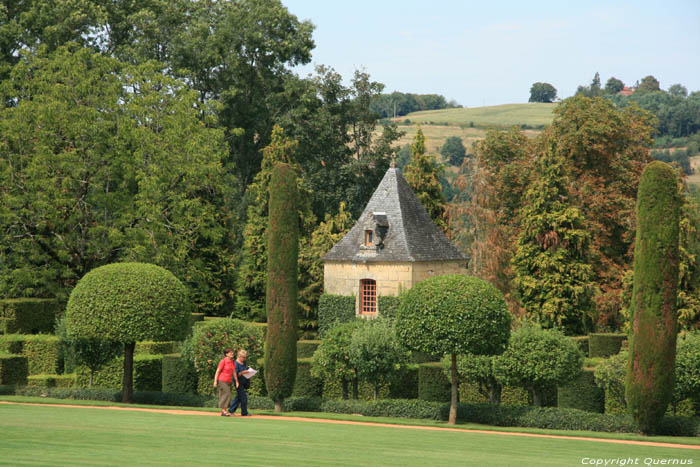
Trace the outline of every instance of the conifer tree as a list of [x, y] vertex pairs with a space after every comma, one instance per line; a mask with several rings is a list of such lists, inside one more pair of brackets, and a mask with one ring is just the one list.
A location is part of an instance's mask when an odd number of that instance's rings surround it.
[[419, 128], [411, 146], [411, 159], [405, 170], [405, 178], [427, 211], [432, 220], [445, 232], [447, 232], [446, 208], [447, 202], [442, 192], [442, 187], [440, 180], [444, 172], [444, 166], [436, 161], [435, 157], [426, 153], [425, 138], [421, 129]]
[[676, 175], [671, 167], [659, 160], [648, 165], [641, 177], [637, 200], [637, 228], [635, 241], [633, 298], [632, 304], [633, 322], [626, 382], [626, 397], [628, 409], [643, 433], [648, 434], [655, 433], [672, 397], [675, 377], [674, 372], [677, 329], [677, 292], [679, 269], [679, 230], [680, 204]]
[[569, 200], [563, 168], [563, 160], [556, 155], [554, 146], [550, 145], [549, 149], [541, 156], [537, 164], [536, 178], [526, 193], [524, 206], [521, 215], [521, 227], [515, 255], [512, 261], [514, 269], [514, 282], [519, 292], [524, 311], [546, 328], [560, 327], [568, 334], [579, 334], [589, 331], [593, 323], [594, 306], [592, 301], [593, 283], [593, 270], [589, 258], [591, 235], [584, 227], [585, 222], [580, 210]]
[[[276, 126], [273, 130], [271, 143], [263, 151], [262, 168], [249, 187], [246, 195], [248, 199], [247, 220], [243, 233], [244, 241], [242, 253], [242, 261], [236, 281], [236, 317], [264, 322], [265, 316], [265, 289], [267, 269], [267, 246], [266, 231], [268, 220], [268, 205], [270, 181], [275, 164], [279, 162], [294, 164], [295, 155], [298, 145], [297, 141], [286, 137], [282, 128]], [[302, 221], [305, 228], [315, 224], [315, 220], [310, 208], [310, 190], [304, 186], [304, 181], [300, 176], [297, 180], [298, 189], [304, 193], [302, 205]]]
[[268, 233], [268, 266], [266, 296], [267, 318], [267, 335], [265, 349], [265, 378], [268, 394], [274, 403], [276, 411], [284, 411], [284, 399], [292, 394], [296, 375], [297, 307], [298, 284], [297, 275], [299, 226], [297, 176], [293, 167], [284, 163], [276, 163], [272, 173], [270, 189]]

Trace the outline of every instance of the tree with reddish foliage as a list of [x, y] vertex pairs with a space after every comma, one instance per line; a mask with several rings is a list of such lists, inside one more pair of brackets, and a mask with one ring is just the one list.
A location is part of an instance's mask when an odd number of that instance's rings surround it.
[[637, 229], [635, 243], [633, 301], [633, 330], [630, 341], [630, 351], [626, 382], [626, 397], [628, 409], [643, 433], [652, 434], [657, 431], [658, 425], [672, 399], [675, 380], [674, 372], [677, 329], [677, 292], [679, 269], [679, 234], [680, 200], [678, 192], [676, 175], [673, 169], [663, 162], [655, 161], [646, 168], [641, 178], [637, 203]]

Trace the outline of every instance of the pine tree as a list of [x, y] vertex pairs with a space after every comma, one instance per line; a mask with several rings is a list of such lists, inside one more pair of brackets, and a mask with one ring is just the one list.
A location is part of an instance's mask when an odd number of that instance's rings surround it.
[[514, 282], [518, 290], [525, 312], [546, 328], [560, 327], [568, 334], [579, 334], [589, 331], [593, 322], [594, 307], [592, 302], [593, 282], [593, 270], [589, 259], [591, 236], [584, 228], [584, 219], [580, 211], [569, 199], [567, 194], [566, 179], [563, 174], [563, 160], [557, 156], [553, 144], [540, 158], [537, 164], [536, 178], [526, 193], [524, 206], [521, 212], [521, 227], [516, 252], [512, 262], [515, 274]]
[[405, 178], [427, 211], [432, 220], [445, 232], [447, 232], [446, 208], [447, 202], [442, 192], [442, 187], [440, 180], [444, 172], [444, 166], [436, 161], [434, 156], [427, 154], [425, 143], [425, 138], [421, 129], [419, 128], [411, 146], [411, 159], [405, 170]]
[[292, 394], [296, 375], [297, 307], [298, 290], [297, 273], [299, 240], [299, 226], [297, 177], [292, 165], [278, 162], [273, 169], [270, 188], [268, 234], [268, 266], [266, 296], [267, 318], [267, 335], [265, 349], [265, 381], [269, 397], [274, 401], [276, 411], [284, 411], [283, 400]]
[[674, 372], [677, 329], [677, 291], [679, 271], [679, 230], [680, 204], [676, 175], [672, 168], [663, 162], [655, 161], [648, 165], [641, 177], [637, 200], [637, 229], [635, 242], [633, 300], [633, 324], [626, 381], [626, 398], [629, 410], [643, 433], [655, 433], [672, 397], [675, 376]]

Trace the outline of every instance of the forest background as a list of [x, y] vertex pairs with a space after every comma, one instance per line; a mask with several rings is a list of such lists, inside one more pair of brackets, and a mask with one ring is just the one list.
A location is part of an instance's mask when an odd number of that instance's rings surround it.
[[[634, 200], [642, 168], [653, 156], [677, 164], [680, 174], [692, 173], [689, 160], [699, 151], [700, 95], [677, 84], [664, 91], [645, 76], [632, 96], [622, 96], [601, 85], [599, 76], [560, 104], [522, 104], [539, 119], [485, 120], [439, 95], [389, 94], [362, 69], [347, 81], [331, 68], [320, 64], [310, 76], [300, 77], [291, 70], [312, 60], [314, 25], [300, 20], [277, 0], [203, 1], [122, 0], [108, 3], [89, 0], [58, 0], [54, 2], [3, 2], [0, 11], [0, 296], [67, 298], [78, 279], [93, 268], [116, 261], [144, 261], [166, 267], [188, 286], [196, 310], [212, 316], [230, 316], [264, 322], [267, 198], [272, 165], [279, 160], [295, 165], [304, 202], [300, 207], [299, 306], [301, 331], [312, 336], [317, 328], [316, 308], [322, 289], [322, 256], [352, 225], [394, 159], [435, 219], [462, 250], [470, 254], [472, 272], [490, 281], [506, 294], [513, 314], [576, 333], [592, 330], [616, 330], [626, 326], [634, 227]], [[682, 229], [683, 261], [679, 301], [682, 326], [695, 329], [700, 321], [698, 214], [692, 190], [683, 182], [684, 214]]]

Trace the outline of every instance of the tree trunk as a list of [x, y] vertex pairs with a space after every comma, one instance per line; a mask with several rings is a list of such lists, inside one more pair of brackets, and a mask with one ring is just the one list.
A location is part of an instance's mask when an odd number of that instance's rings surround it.
[[124, 346], [125, 350], [124, 359], [123, 383], [122, 392], [122, 403], [133, 403], [133, 359], [135, 347], [135, 342], [131, 343], [125, 343]]
[[358, 379], [356, 376], [353, 380], [353, 399], [358, 401], [359, 397], [358, 383]]
[[542, 403], [541, 390], [533, 386], [530, 389], [533, 401], [533, 405], [537, 407], [541, 407]]
[[94, 372], [95, 372], [92, 368], [90, 371], [89, 383], [88, 388], [92, 388], [94, 377]]
[[282, 399], [278, 400], [275, 400], [274, 403], [274, 408], [275, 412], [284, 412], [284, 400]]
[[457, 355], [453, 352], [451, 355], [451, 402], [449, 414], [448, 424], [454, 425], [456, 424], [457, 416], [458, 390], [457, 360]]
[[500, 385], [494, 385], [489, 388], [488, 399], [489, 399], [489, 403], [494, 404], [501, 404], [502, 386]]
[[344, 400], [348, 400], [349, 388], [349, 382], [346, 380], [342, 380], [342, 399]]
[[377, 400], [379, 399], [379, 382], [377, 381], [375, 381], [374, 386], [374, 399]]

